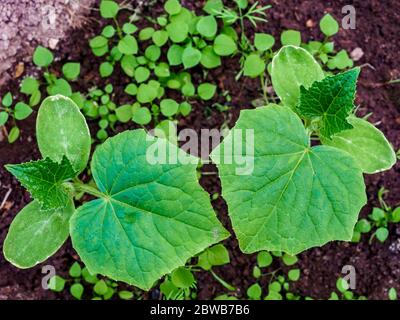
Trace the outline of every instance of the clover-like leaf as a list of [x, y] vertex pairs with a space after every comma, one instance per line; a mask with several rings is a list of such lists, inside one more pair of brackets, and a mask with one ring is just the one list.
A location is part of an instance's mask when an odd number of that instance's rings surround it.
[[176, 156], [188, 155], [166, 140], [152, 137], [141, 130], [126, 131], [108, 140], [95, 151], [91, 167], [94, 179], [100, 191], [104, 193], [103, 198], [86, 203], [76, 211], [71, 220], [71, 233], [73, 245], [91, 273], [99, 273], [147, 290], [163, 275], [169, 273], [179, 266], [183, 266], [187, 260], [211, 245], [227, 237], [228, 233], [219, 223], [211, 206], [208, 194], [199, 186], [196, 174], [197, 160], [187, 164], [165, 164], [155, 161], [156, 150], [169, 150], [168, 154]]
[[55, 253], [63, 244], [69, 236], [69, 220], [75, 210], [73, 201], [69, 200], [67, 205], [64, 209], [45, 210], [41, 210], [41, 206], [37, 201], [33, 201], [21, 210], [13, 221], [11, 225], [3, 246], [4, 255], [7, 260], [19, 268], [30, 268], [44, 261]]
[[50, 157], [53, 161], [60, 162], [64, 155], [69, 159], [76, 171], [80, 172], [84, 170], [87, 164], [90, 155], [91, 143], [90, 133], [85, 119], [78, 107], [71, 99], [58, 95], [57, 96], [49, 97], [43, 101], [38, 113], [36, 127], [38, 145], [43, 158]]
[[43, 160], [33, 161], [21, 164], [11, 165], [6, 165], [6, 169], [16, 177], [20, 182], [42, 206], [43, 211], [52, 209], [65, 208], [69, 200], [68, 190], [63, 185], [64, 182], [77, 176], [77, 174], [68, 159], [64, 156], [60, 163], [55, 162], [49, 158]]
[[308, 88], [316, 81], [324, 80], [324, 74], [321, 67], [311, 54], [304, 49], [293, 46], [284, 46], [274, 58], [272, 62], [271, 77], [274, 89], [284, 105], [294, 108], [299, 104], [300, 88], [302, 86]]
[[[327, 146], [310, 147], [310, 140], [300, 119], [290, 108], [274, 105], [243, 111], [236, 125], [223, 143], [214, 150], [211, 157], [217, 163], [222, 183], [223, 197], [227, 202], [234, 231], [238, 238], [241, 249], [247, 254], [261, 250], [286, 252], [293, 255], [315, 246], [320, 246], [332, 240], [351, 240], [359, 211], [366, 202], [365, 187], [361, 170], [355, 161], [347, 152]], [[235, 130], [253, 130], [253, 139], [246, 133], [246, 140], [231, 144]], [[226, 161], [220, 161], [220, 156], [227, 152], [234, 158], [228, 156]], [[247, 170], [241, 170], [245, 159], [248, 164]], [[245, 150], [254, 145], [254, 152], [245, 152]]]
[[341, 149], [351, 154], [365, 173], [369, 173], [371, 174], [390, 169], [396, 162], [396, 155], [392, 147], [382, 132], [369, 122], [368, 121], [351, 116], [347, 120], [353, 127], [352, 129], [346, 130], [334, 135], [331, 139], [322, 139], [323, 144]]
[[334, 134], [353, 127], [346, 121], [354, 107], [354, 103], [357, 79], [360, 72], [360, 68], [355, 68], [351, 70], [334, 76], [325, 78], [324, 80], [315, 82], [309, 89], [301, 87], [300, 102], [296, 110], [301, 116], [307, 119], [319, 119], [320, 129], [322, 136], [329, 138]]

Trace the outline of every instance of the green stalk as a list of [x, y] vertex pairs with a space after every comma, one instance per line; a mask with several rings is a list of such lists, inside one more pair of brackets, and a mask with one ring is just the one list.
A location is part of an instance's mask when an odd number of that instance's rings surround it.
[[115, 16], [113, 19], [113, 20], [116, 26], [118, 35], [121, 40], [123, 38], [122, 31], [119, 24], [117, 19], [116, 18]]
[[79, 181], [74, 181], [74, 182], [70, 184], [72, 185], [73, 189], [76, 193], [84, 193], [89, 194], [98, 198], [104, 198], [106, 195], [100, 191], [96, 188], [89, 185], [83, 183]]

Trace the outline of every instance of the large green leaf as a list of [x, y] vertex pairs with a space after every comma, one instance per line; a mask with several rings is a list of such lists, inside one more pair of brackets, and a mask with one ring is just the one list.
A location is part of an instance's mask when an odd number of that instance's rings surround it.
[[[218, 161], [220, 155], [228, 150], [232, 135], [232, 131], [222, 144], [213, 151], [212, 158], [218, 165], [222, 183], [223, 197], [227, 202], [233, 227], [238, 238], [241, 249], [248, 254], [259, 250], [280, 251], [295, 254], [314, 246], [320, 246], [332, 240], [350, 240], [360, 210], [366, 202], [365, 187], [361, 170], [351, 156], [341, 150], [326, 146], [311, 147], [308, 135], [300, 119], [290, 108], [274, 105], [270, 105], [259, 109], [242, 111], [241, 116], [233, 130], [242, 129], [254, 130], [254, 154], [247, 154], [247, 160], [254, 159], [254, 170], [246, 175], [238, 175], [237, 170], [242, 164], [229, 164], [229, 161]], [[246, 156], [241, 143], [238, 143], [231, 154]], [[246, 139], [245, 144], [252, 144], [252, 140]]]
[[39, 202], [44, 210], [63, 208], [67, 206], [70, 197], [67, 190], [63, 185], [64, 181], [74, 178], [77, 174], [68, 159], [64, 156], [60, 163], [55, 162], [49, 158], [43, 160], [33, 161], [21, 164], [11, 165], [6, 165], [6, 169], [16, 177], [25, 188], [29, 191], [33, 198]]
[[274, 89], [284, 105], [294, 108], [299, 103], [300, 91], [301, 85], [308, 89], [315, 81], [319, 81], [324, 78], [324, 74], [320, 66], [310, 53], [301, 48], [293, 46], [284, 46], [273, 59], [272, 64], [271, 76]]
[[363, 172], [371, 174], [390, 169], [396, 162], [396, 155], [392, 147], [382, 132], [370, 123], [368, 121], [351, 116], [346, 120], [354, 127], [351, 129], [343, 131], [333, 136], [332, 139], [322, 139], [323, 144], [329, 145], [346, 151], [353, 156], [363, 171]]
[[308, 90], [301, 86], [300, 103], [296, 109], [301, 116], [307, 119], [318, 119], [320, 126], [320, 132], [322, 136], [330, 138], [334, 134], [353, 127], [346, 121], [354, 107], [354, 102], [356, 90], [356, 85], [360, 69], [356, 68], [352, 70], [315, 82]]
[[36, 127], [37, 139], [40, 151], [44, 159], [48, 157], [57, 162], [61, 161], [64, 155], [69, 159], [76, 170], [80, 172], [84, 170], [89, 159], [91, 144], [90, 132], [85, 119], [78, 107], [71, 99], [60, 95], [56, 95], [45, 99], [42, 104], [38, 113]]
[[69, 220], [74, 211], [74, 205], [70, 199], [68, 206], [63, 209], [42, 211], [38, 202], [34, 201], [21, 210], [11, 224], [8, 234], [4, 242], [3, 252], [6, 259], [19, 268], [30, 268], [44, 261], [55, 253], [63, 244], [69, 236]]
[[[155, 142], [142, 129], [122, 133], [108, 140], [95, 151], [91, 165], [93, 176], [100, 191], [105, 194], [103, 198], [89, 202], [78, 209], [71, 219], [71, 235], [74, 247], [89, 270], [93, 273], [99, 273], [137, 286], [143, 289], [149, 289], [160, 277], [185, 264], [188, 259], [213, 244], [227, 237], [228, 233], [219, 223], [211, 206], [208, 194], [199, 186], [196, 175], [196, 164], [151, 164], [151, 149]], [[161, 148], [168, 147], [171, 153], [183, 155], [183, 151], [163, 139], [153, 138]]]

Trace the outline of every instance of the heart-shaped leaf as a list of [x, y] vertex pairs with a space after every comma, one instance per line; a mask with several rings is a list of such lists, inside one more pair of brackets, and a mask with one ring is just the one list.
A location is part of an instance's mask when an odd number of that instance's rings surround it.
[[226, 238], [228, 234], [218, 221], [210, 204], [208, 195], [198, 184], [196, 173], [197, 164], [154, 164], [153, 149], [157, 146], [176, 156], [182, 156], [184, 152], [165, 140], [148, 136], [143, 129], [122, 133], [108, 140], [95, 151], [91, 165], [93, 176], [100, 191], [104, 193], [103, 198], [86, 203], [76, 211], [71, 220], [71, 234], [74, 247], [91, 273], [99, 273], [137, 286], [143, 289], [149, 289], [163, 275], [169, 273], [179, 266], [183, 266], [187, 260], [209, 246]]
[[233, 130], [254, 130], [254, 142], [246, 138], [245, 145], [254, 143], [254, 154], [244, 154], [242, 143], [234, 144], [230, 154], [241, 155], [241, 159], [254, 160], [254, 170], [247, 175], [237, 175], [238, 164], [220, 161], [220, 155], [229, 150], [232, 132], [212, 154], [212, 158], [218, 166], [222, 183], [223, 197], [227, 202], [233, 227], [238, 238], [241, 249], [247, 254], [261, 250], [286, 252], [293, 255], [312, 247], [319, 246], [333, 240], [351, 240], [360, 209], [366, 202], [365, 187], [361, 170], [349, 154], [341, 150], [326, 146], [311, 147], [309, 138], [300, 119], [290, 108], [274, 105], [270, 105], [259, 109], [242, 111], [241, 116]]

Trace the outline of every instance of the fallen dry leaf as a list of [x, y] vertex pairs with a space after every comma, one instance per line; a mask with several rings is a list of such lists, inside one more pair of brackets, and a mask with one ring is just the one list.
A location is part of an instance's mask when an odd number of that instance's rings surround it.
[[24, 72], [25, 67], [23, 62], [19, 62], [16, 67], [14, 77], [15, 79], [20, 77]]

